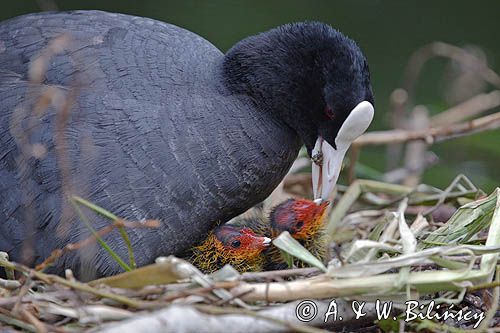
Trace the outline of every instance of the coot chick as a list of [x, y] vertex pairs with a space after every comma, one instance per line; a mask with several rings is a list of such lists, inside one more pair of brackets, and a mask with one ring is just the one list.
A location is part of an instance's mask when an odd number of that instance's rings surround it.
[[[325, 232], [325, 219], [327, 210], [328, 202], [323, 202], [318, 204], [310, 200], [302, 199], [289, 199], [274, 208], [271, 212], [269, 218], [271, 230], [271, 237], [275, 238], [280, 235], [283, 231], [288, 231], [293, 238], [295, 239], [318, 259], [324, 261], [326, 256], [327, 242], [327, 238]], [[266, 263], [264, 267], [265, 270], [274, 270], [285, 269], [289, 266], [283, 261], [279, 248], [273, 247], [266, 251]], [[293, 266], [306, 268], [307, 264], [297, 259], [294, 259]]]
[[[263, 210], [258, 207], [254, 207], [242, 217], [237, 217], [226, 223], [239, 228], [248, 228], [258, 235], [263, 235], [273, 239], [279, 236], [282, 232], [287, 231], [295, 239], [317, 258], [323, 261], [325, 259], [327, 244], [327, 240], [325, 232], [325, 219], [327, 210], [328, 202], [323, 202], [319, 204], [311, 200], [290, 198], [272, 208], [269, 216], [265, 216]], [[284, 262], [279, 249], [273, 245], [264, 250], [265, 262], [263, 265], [263, 270], [275, 270], [288, 268], [288, 264]], [[294, 261], [294, 265], [298, 267], [305, 267], [306, 264], [298, 259]]]
[[191, 262], [201, 270], [206, 273], [211, 273], [221, 268], [228, 263], [240, 272], [255, 271], [261, 271], [265, 260], [263, 250], [270, 245], [271, 239], [267, 237], [257, 235], [250, 228], [226, 224], [215, 228], [201, 244], [193, 248], [191, 258]]
[[[315, 22], [291, 23], [242, 40], [225, 54], [199, 36], [176, 26], [146, 18], [95, 11], [29, 13], [0, 23], [0, 178], [0, 250], [8, 252], [11, 259], [31, 265], [42, 261], [55, 249], [87, 238], [90, 234], [69, 203], [70, 195], [78, 195], [128, 220], [158, 219], [161, 223], [160, 229], [127, 229], [139, 266], [151, 263], [158, 256], [182, 253], [207, 236], [216, 223], [227, 221], [265, 199], [285, 176], [303, 142], [316, 162], [313, 168], [315, 196], [326, 199], [337, 179], [342, 159], [351, 142], [366, 130], [373, 116], [373, 100], [367, 61], [354, 41], [327, 25]], [[60, 274], [68, 267], [82, 280], [119, 273], [123, 270], [102, 248], [96, 247], [66, 254], [48, 271]], [[116, 230], [103, 237], [110, 247], [126, 261], [128, 248]], [[111, 222], [86, 212], [95, 229], [100, 230]]]

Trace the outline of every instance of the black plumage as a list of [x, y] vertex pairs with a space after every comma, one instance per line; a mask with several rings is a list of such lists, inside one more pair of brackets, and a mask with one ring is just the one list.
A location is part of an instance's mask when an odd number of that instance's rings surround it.
[[[55, 249], [88, 237], [89, 232], [68, 203], [68, 195], [79, 195], [123, 218], [131, 220], [158, 219], [162, 223], [159, 229], [128, 229], [139, 266], [150, 263], [158, 256], [180, 253], [202, 239], [217, 222], [226, 221], [266, 198], [285, 175], [304, 141], [310, 151], [318, 133], [331, 140], [353, 106], [363, 100], [373, 101], [365, 57], [354, 43], [330, 27], [320, 23], [301, 23], [286, 25], [239, 42], [224, 56], [216, 47], [195, 34], [175, 26], [150, 19], [95, 11], [29, 14], [0, 23], [0, 250], [8, 252], [11, 259], [31, 264], [40, 262]], [[60, 274], [66, 266], [84, 279], [118, 273], [122, 269], [101, 247], [94, 247], [65, 255], [48, 270]], [[126, 246], [116, 230], [104, 236], [104, 240], [123, 258], [127, 257]], [[100, 229], [111, 222], [93, 214], [91, 220], [95, 229]], [[53, 98], [47, 107], [40, 108], [40, 98], [48, 91]], [[324, 111], [327, 104], [333, 105], [337, 118], [334, 122]], [[38, 81], [36, 70], [44, 69]]]

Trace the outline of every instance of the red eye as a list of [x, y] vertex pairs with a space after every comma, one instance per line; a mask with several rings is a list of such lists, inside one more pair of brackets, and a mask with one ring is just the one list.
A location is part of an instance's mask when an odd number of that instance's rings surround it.
[[324, 110], [325, 115], [330, 119], [333, 119], [335, 115], [334, 115], [333, 111], [330, 106], [327, 105]]

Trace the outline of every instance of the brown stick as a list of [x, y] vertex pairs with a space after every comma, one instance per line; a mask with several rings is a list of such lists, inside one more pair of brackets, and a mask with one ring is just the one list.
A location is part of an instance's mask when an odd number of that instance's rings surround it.
[[[391, 108], [392, 124], [394, 129], [399, 129], [404, 128], [405, 113], [410, 109], [409, 105], [411, 104], [414, 98], [416, 84], [424, 66], [430, 60], [437, 57], [447, 58], [455, 61], [461, 64], [466, 68], [477, 73], [486, 82], [487, 82], [500, 89], [500, 75], [493, 71], [484, 60], [480, 59], [466, 50], [453, 45], [441, 42], [433, 42], [422, 47], [414, 52], [411, 56], [405, 70], [405, 76], [402, 88], [395, 90], [391, 96]], [[387, 170], [395, 169], [400, 158], [402, 148], [401, 144], [391, 144], [387, 147], [389, 157], [387, 160]], [[447, 119], [449, 115], [445, 112], [436, 116], [441, 121]], [[443, 125], [443, 123], [431, 123], [431, 126]], [[479, 110], [468, 110], [477, 114]], [[484, 106], [479, 106], [480, 109], [484, 110]], [[455, 120], [455, 122], [465, 119], [465, 118]], [[462, 105], [466, 107], [473, 105]], [[465, 111], [461, 108], [460, 112]]]
[[49, 331], [48, 330], [44, 323], [43, 323], [31, 313], [27, 310], [25, 309], [21, 309], [20, 312], [21, 317], [35, 327], [37, 333], [46, 333]]
[[407, 104], [411, 100], [414, 95], [415, 85], [424, 65], [429, 60], [436, 57], [442, 57], [452, 59], [467, 66], [469, 68], [478, 74], [487, 82], [495, 86], [500, 88], [500, 76], [482, 61], [472, 54], [461, 48], [453, 45], [442, 42], [434, 42], [426, 45], [414, 52], [408, 62], [406, 75], [403, 87], [408, 93], [408, 97]]
[[134, 308], [149, 308], [153, 305], [140, 301], [134, 300], [125, 296], [119, 295], [100, 289], [94, 288], [88, 284], [76, 281], [70, 281], [56, 275], [47, 274], [37, 271], [18, 263], [12, 262], [8, 262], [0, 260], [0, 264], [2, 267], [6, 267], [28, 274], [32, 277], [40, 280], [50, 285], [53, 284], [59, 284], [76, 290], [85, 292], [101, 298], [106, 298], [128, 306]]
[[476, 116], [483, 112], [500, 106], [500, 90], [496, 90], [491, 92], [477, 95], [436, 115], [431, 118], [430, 123], [433, 127], [457, 123]]
[[417, 140], [423, 140], [430, 144], [476, 133], [492, 130], [500, 128], [500, 111], [493, 114], [479, 118], [470, 121], [452, 125], [435, 127], [423, 130], [399, 130], [377, 131], [364, 134], [353, 142], [353, 146], [378, 145], [383, 145], [387, 144], [400, 143]]
[[[407, 171], [402, 184], [411, 187], [416, 187], [420, 182], [420, 180], [425, 168], [425, 155], [427, 151], [427, 143], [420, 141], [412, 141], [407, 144], [406, 147], [404, 159], [404, 169]], [[408, 130], [427, 130], [429, 127], [429, 111], [423, 106], [417, 106], [411, 111], [410, 122], [408, 125]]]

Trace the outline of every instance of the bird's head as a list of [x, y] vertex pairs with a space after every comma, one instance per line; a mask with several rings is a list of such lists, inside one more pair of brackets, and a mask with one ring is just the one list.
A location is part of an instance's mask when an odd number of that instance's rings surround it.
[[261, 253], [266, 247], [270, 245], [271, 240], [266, 237], [256, 235], [250, 228], [230, 225], [223, 225], [216, 228], [213, 232], [213, 245], [217, 250], [218, 253], [225, 258], [251, 259], [261, 254]]
[[318, 204], [313, 201], [304, 199], [288, 199], [288, 200], [280, 204], [273, 209], [270, 214], [270, 220], [272, 235], [273, 237], [277, 237], [282, 231], [288, 231], [292, 237], [298, 240], [307, 240], [312, 238], [323, 225], [326, 209], [328, 205], [327, 201]]
[[369, 69], [366, 59], [355, 42], [328, 25], [317, 22], [305, 22], [284, 25], [266, 32], [245, 39], [235, 45], [225, 56], [224, 65], [226, 84], [234, 93], [244, 93], [252, 97], [259, 107], [273, 114], [297, 133], [303, 141], [313, 162], [313, 189], [315, 198], [327, 199], [337, 181], [344, 156], [351, 143], [367, 129], [372, 120], [374, 112], [374, 99], [371, 87]]
[[241, 272], [252, 270], [259, 270], [264, 262], [264, 258], [262, 254], [263, 250], [270, 245], [271, 239], [263, 236], [259, 236], [247, 227], [225, 224], [215, 228], [201, 244], [192, 249], [191, 261], [199, 268], [208, 273], [214, 272], [227, 264], [231, 265], [236, 269]]

